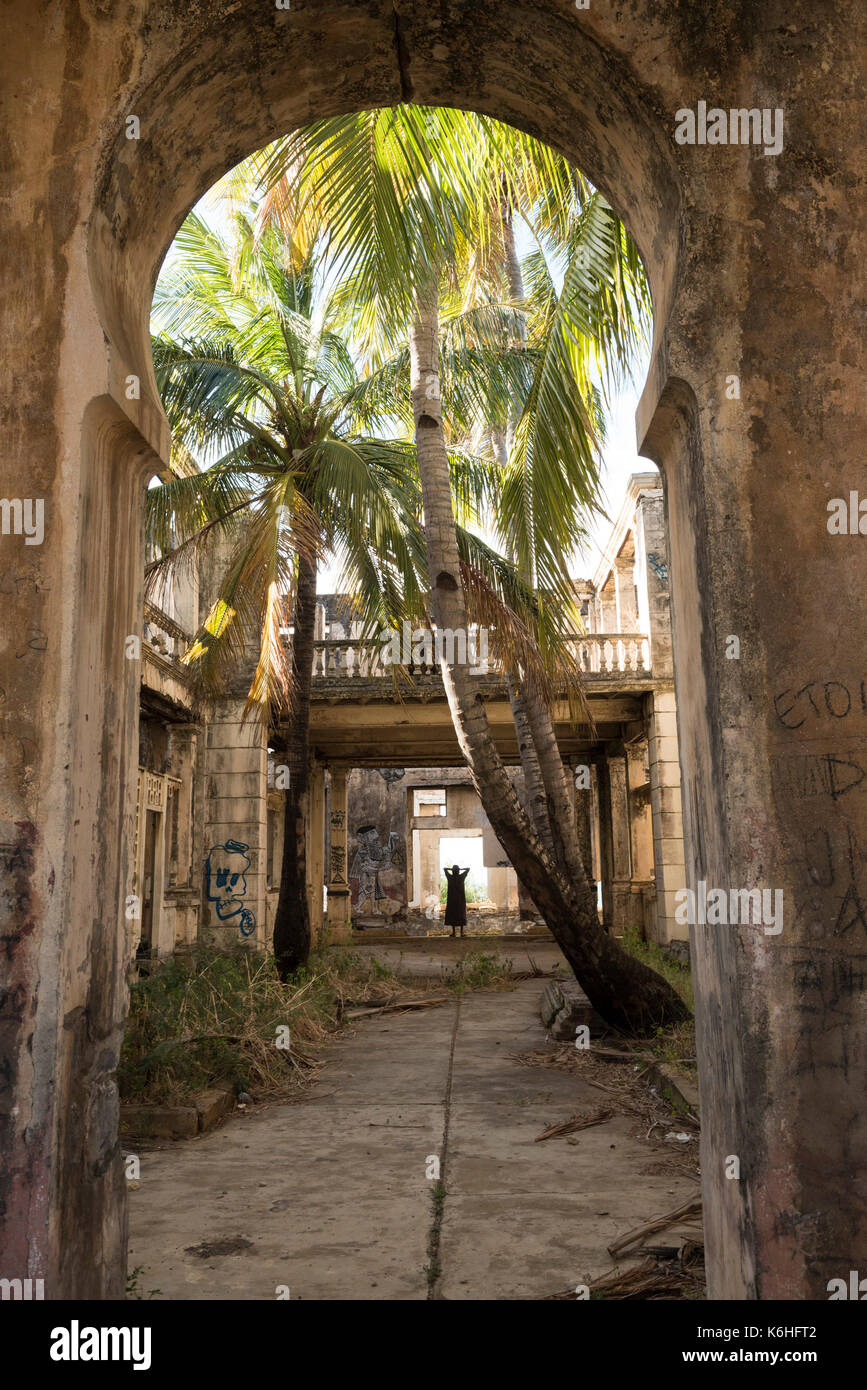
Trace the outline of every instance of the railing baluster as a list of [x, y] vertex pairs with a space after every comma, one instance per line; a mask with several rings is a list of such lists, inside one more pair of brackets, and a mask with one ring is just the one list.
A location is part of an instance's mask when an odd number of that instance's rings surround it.
[[[563, 643], [582, 675], [589, 679], [650, 676], [652, 668], [649, 638], [637, 633], [585, 633], [566, 635]], [[314, 643], [313, 674], [316, 680], [364, 680], [381, 679], [391, 674], [391, 669], [383, 664], [381, 645], [375, 640], [356, 639], [324, 639]], [[412, 673], [418, 677], [438, 674], [436, 663], [419, 662], [414, 664]], [[179, 651], [182, 645], [177, 631], [158, 629], [164, 641], [167, 636], [169, 650]], [[152, 622], [151, 633], [158, 626]], [[285, 640], [292, 640], [287, 632]], [[468, 641], [468, 652], [473, 648]]]

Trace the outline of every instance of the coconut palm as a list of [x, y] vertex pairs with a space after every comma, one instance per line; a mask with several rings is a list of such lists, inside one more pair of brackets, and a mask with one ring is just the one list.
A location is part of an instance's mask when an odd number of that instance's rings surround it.
[[[313, 246], [287, 237], [273, 225], [254, 238], [251, 222], [239, 215], [232, 246], [195, 214], [184, 223], [154, 300], [154, 360], [157, 379], [178, 450], [197, 452], [208, 465], [148, 492], [148, 540], [157, 557], [149, 569], [149, 585], [207, 553], [219, 577], [218, 594], [186, 658], [201, 691], [236, 689], [239, 674], [253, 666], [246, 712], [285, 726], [289, 784], [285, 807], [284, 849], [274, 935], [276, 963], [284, 976], [306, 961], [310, 945], [305, 836], [317, 565], [325, 556], [338, 554], [344, 567], [340, 588], [351, 595], [363, 635], [426, 620], [427, 571], [421, 519], [422, 497], [414, 443], [380, 437], [371, 426], [398, 422], [404, 407], [400, 368], [391, 363], [366, 378], [359, 376], [349, 344], [337, 329], [346, 289], [326, 287], [330, 273]], [[547, 679], [528, 634], [538, 625], [532, 595], [509, 564], [466, 525], [457, 526], [462, 578], [476, 619], [495, 626], [499, 645]], [[492, 352], [485, 373], [470, 370], [464, 349], [453, 346], [450, 380], [479, 379], [452, 392], [465, 408], [499, 409], [523, 364]], [[453, 448], [447, 463], [461, 521], [472, 522], [498, 485], [489, 460]], [[291, 645], [282, 639], [291, 623]]]
[[[422, 616], [424, 555], [418, 523], [418, 486], [407, 446], [353, 431], [347, 401], [357, 386], [357, 373], [347, 345], [330, 323], [327, 295], [322, 295], [315, 255], [295, 256], [276, 233], [253, 242], [250, 225], [241, 222], [239, 244], [232, 247], [195, 215], [187, 219], [175, 243], [175, 257], [154, 296], [154, 357], [157, 380], [177, 445], [195, 451], [209, 465], [200, 473], [178, 478], [148, 494], [148, 537], [162, 558], [149, 570], [152, 584], [167, 570], [217, 549], [218, 594], [186, 659], [203, 691], [225, 690], [253, 663], [246, 709], [267, 720], [285, 720], [289, 783], [285, 805], [284, 850], [274, 936], [275, 957], [284, 977], [308, 958], [310, 930], [305, 883], [305, 824], [317, 566], [337, 550], [344, 561], [345, 584], [367, 633]], [[292, 640], [288, 647], [283, 636], [291, 624]]]
[[[441, 393], [440, 308], [442, 292], [474, 247], [483, 257], [491, 242], [492, 206], [515, 184], [515, 204], [532, 217], [537, 204], [553, 226], [558, 214], [544, 194], [567, 175], [554, 153], [488, 119], [446, 109], [405, 106], [319, 121], [282, 141], [266, 160], [265, 182], [288, 178], [306, 215], [316, 214], [356, 294], [358, 335], [372, 351], [408, 336], [411, 407], [423, 497], [431, 615], [439, 628], [467, 629], [468, 612], [454, 512]], [[544, 338], [535, 348], [532, 381], [523, 403], [498, 494], [498, 521], [521, 568], [547, 602], [571, 598], [567, 562], [582, 518], [595, 507], [599, 490], [597, 437], [598, 401], [590, 378], [594, 358], [610, 365], [622, 360], [629, 332], [627, 272], [630, 262], [621, 225], [599, 195], [591, 192], [579, 214], [583, 252], [570, 258], [560, 294], [551, 297]], [[578, 857], [574, 878], [549, 854], [519, 802], [490, 734], [483, 700], [469, 670], [443, 656], [440, 666], [458, 740], [492, 827], [591, 1000], [607, 1020], [640, 1031], [684, 1016], [684, 1004], [662, 978], [626, 954], [599, 926], [593, 887]], [[537, 171], [535, 199], [516, 190], [515, 168], [526, 174], [528, 190]]]

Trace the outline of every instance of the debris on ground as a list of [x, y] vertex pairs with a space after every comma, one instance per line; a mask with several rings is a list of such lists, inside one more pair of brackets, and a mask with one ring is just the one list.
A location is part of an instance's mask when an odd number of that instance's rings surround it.
[[693, 1244], [702, 1239], [702, 1201], [699, 1194], [695, 1194], [670, 1211], [652, 1219], [620, 1238], [608, 1248], [613, 1258], [625, 1253], [644, 1243], [647, 1237], [676, 1226], [688, 1224], [696, 1228], [684, 1237], [684, 1243], [688, 1240]]
[[344, 1020], [349, 1021], [389, 1012], [402, 1012], [406, 1010], [430, 1007], [436, 1005], [451, 1002], [451, 996], [438, 995], [419, 998], [404, 997], [376, 1006], [368, 1006], [346, 1010], [342, 1015]]
[[[638, 1051], [595, 1046], [587, 1049], [562, 1044], [524, 1054], [508, 1054], [517, 1065], [573, 1074], [579, 1082], [604, 1094], [603, 1109], [588, 1110], [543, 1131], [535, 1142], [572, 1134], [590, 1124], [620, 1116], [633, 1117], [638, 1123], [636, 1133], [663, 1161], [647, 1170], [699, 1177], [697, 1154], [698, 1123], [693, 1116], [678, 1115], [679, 1123], [696, 1128], [672, 1129], [672, 1106], [646, 1079], [647, 1064], [653, 1060]], [[596, 1279], [549, 1296], [555, 1300], [601, 1299], [612, 1300], [657, 1300], [700, 1299], [705, 1296], [701, 1197], [698, 1191], [670, 1211], [650, 1217], [645, 1223], [619, 1237], [608, 1249], [614, 1261], [634, 1255], [640, 1261], [624, 1267], [619, 1263]], [[664, 1244], [653, 1240], [665, 1232]], [[580, 1142], [568, 1137], [566, 1143]]]
[[603, 1123], [615, 1113], [609, 1109], [600, 1111], [588, 1117], [577, 1115], [567, 1121], [550, 1127], [537, 1136], [534, 1142], [541, 1142], [552, 1138], [566, 1135]]
[[[686, 1299], [703, 1299], [705, 1295], [704, 1245], [693, 1241], [690, 1245], [685, 1244], [673, 1255], [649, 1253], [643, 1261], [624, 1270], [617, 1268], [586, 1285], [590, 1300], [623, 1301], [670, 1301]], [[571, 1288], [549, 1296], [548, 1301], [576, 1301], [587, 1296]]]

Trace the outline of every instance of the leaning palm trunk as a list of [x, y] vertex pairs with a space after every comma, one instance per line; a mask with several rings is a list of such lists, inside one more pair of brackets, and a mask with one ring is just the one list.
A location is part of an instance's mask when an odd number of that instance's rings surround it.
[[549, 799], [537, 753], [525, 697], [519, 682], [510, 674], [509, 684], [510, 704], [524, 779], [527, 810], [539, 839], [550, 854], [555, 854], [554, 838], [549, 813]]
[[[569, 883], [545, 849], [522, 807], [491, 737], [483, 700], [466, 664], [447, 662], [444, 643], [440, 659], [445, 688], [460, 747], [491, 826], [593, 1005], [608, 1022], [631, 1031], [644, 1032], [685, 1017], [688, 1011], [679, 997], [660, 976], [628, 955], [599, 925], [594, 895], [585, 880]], [[440, 407], [438, 359], [438, 318], [435, 292], [419, 296], [410, 344], [412, 399], [425, 517], [425, 537], [431, 587], [431, 616], [439, 631], [467, 631], [467, 609], [460, 577], [460, 565]]]
[[[557, 742], [550, 712], [535, 682], [525, 677], [520, 684], [518, 709], [513, 698], [512, 710], [526, 778], [529, 766], [534, 786], [540, 788], [544, 801], [534, 800], [534, 825], [565, 877], [577, 884], [590, 883], [589, 867], [583, 864], [577, 834], [574, 809], [567, 776]], [[504, 198], [502, 219], [505, 272], [511, 298], [517, 305], [524, 301], [524, 283], [516, 247], [512, 214]], [[509, 420], [507, 439], [500, 435], [495, 442], [501, 462], [505, 465], [514, 435], [514, 420]]]
[[524, 683], [526, 713], [532, 734], [545, 791], [553, 842], [553, 852], [559, 868], [569, 879], [590, 884], [590, 867], [584, 863], [577, 832], [576, 815], [567, 772], [560, 753], [550, 711], [532, 678], [527, 678]]
[[295, 699], [287, 741], [289, 781], [284, 810], [284, 835], [280, 887], [275, 918], [273, 944], [277, 969], [283, 980], [307, 962], [311, 943], [310, 918], [306, 884], [306, 827], [308, 807], [310, 707], [314, 646], [317, 565], [315, 555], [300, 553], [292, 641], [292, 658]]
[[[523, 685], [518, 673], [510, 670], [508, 677], [510, 705], [524, 780], [526, 806], [536, 832], [549, 853], [554, 853], [554, 844], [549, 817], [549, 801], [530, 724]], [[508, 447], [506, 438], [499, 429], [491, 429], [491, 440], [495, 454], [501, 467], [505, 467], [508, 460]]]

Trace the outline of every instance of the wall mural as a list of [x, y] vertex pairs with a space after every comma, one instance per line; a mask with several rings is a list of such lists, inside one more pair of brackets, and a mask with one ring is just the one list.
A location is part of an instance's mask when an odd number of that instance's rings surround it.
[[380, 775], [386, 783], [390, 786], [405, 777], [406, 773], [405, 769], [386, 767], [378, 769]]
[[371, 824], [358, 827], [355, 832], [359, 844], [354, 857], [350, 871], [355, 909], [360, 913], [368, 903], [370, 912], [377, 915], [387, 915], [392, 910], [389, 905], [396, 900], [395, 886], [387, 881], [386, 876], [389, 870], [402, 870], [405, 864], [400, 835], [395, 831], [389, 833], [387, 843], [381, 845], [377, 826]]
[[246, 873], [251, 863], [247, 843], [230, 839], [223, 844], [212, 847], [205, 862], [206, 899], [215, 905], [216, 915], [220, 922], [228, 922], [238, 926], [243, 937], [250, 937], [256, 929], [255, 914], [243, 905], [247, 890]]

